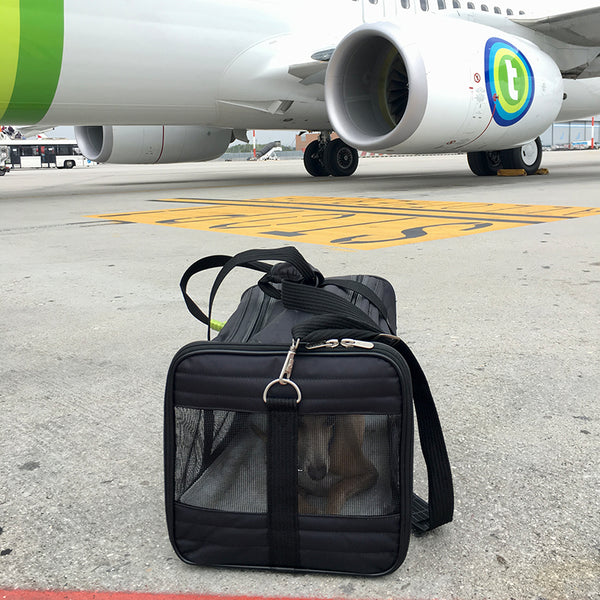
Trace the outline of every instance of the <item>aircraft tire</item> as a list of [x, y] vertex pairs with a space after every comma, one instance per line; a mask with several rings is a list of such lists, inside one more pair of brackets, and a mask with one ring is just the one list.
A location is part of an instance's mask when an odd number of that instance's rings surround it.
[[497, 173], [503, 166], [499, 152], [483, 152], [471, 152], [467, 154], [468, 165], [473, 173], [478, 176], [495, 176]]
[[501, 151], [501, 161], [504, 168], [511, 169], [523, 169], [529, 175], [535, 174], [539, 169], [542, 159], [542, 145], [540, 137], [520, 147]]
[[304, 166], [307, 172], [314, 177], [319, 177], [328, 176], [329, 174], [323, 163], [323, 161], [319, 151], [320, 147], [318, 140], [314, 140], [306, 147], [303, 158]]
[[324, 163], [330, 174], [337, 177], [342, 176], [351, 176], [356, 170], [358, 165], [359, 159], [357, 150], [349, 146], [338, 137], [328, 143], [325, 149], [324, 158]]

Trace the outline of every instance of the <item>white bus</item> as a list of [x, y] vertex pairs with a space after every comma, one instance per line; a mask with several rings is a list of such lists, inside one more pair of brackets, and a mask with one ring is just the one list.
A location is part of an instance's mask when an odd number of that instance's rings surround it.
[[39, 138], [34, 140], [12, 139], [0, 140], [0, 146], [4, 147], [7, 154], [6, 165], [12, 168], [33, 168], [52, 167], [70, 169], [76, 166], [84, 166], [86, 160], [82, 155], [75, 140], [53, 138]]

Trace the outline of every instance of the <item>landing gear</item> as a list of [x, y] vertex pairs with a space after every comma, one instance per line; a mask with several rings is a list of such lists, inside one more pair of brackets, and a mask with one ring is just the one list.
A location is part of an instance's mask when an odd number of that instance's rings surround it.
[[307, 172], [314, 177], [320, 177], [332, 175], [336, 177], [349, 176], [353, 174], [357, 168], [359, 159], [357, 150], [347, 145], [339, 138], [332, 140], [330, 138], [330, 132], [321, 132], [319, 139], [312, 142], [306, 147], [304, 154], [304, 165]]
[[538, 170], [540, 166], [542, 158], [542, 144], [539, 137], [534, 140], [520, 147], [504, 150], [489, 152], [472, 152], [467, 154], [468, 163], [470, 168], [475, 175], [482, 176], [496, 175], [500, 169], [522, 169], [529, 175], [535, 174]]
[[467, 153], [468, 164], [471, 170], [475, 175], [482, 176], [488, 176], [497, 175], [498, 170], [502, 168], [502, 165], [499, 151], [494, 151], [492, 152], [473, 152]]
[[320, 177], [329, 175], [329, 174], [323, 163], [323, 153], [320, 148], [320, 140], [313, 140], [305, 149], [303, 160], [306, 171], [314, 177]]
[[542, 158], [542, 144], [539, 137], [534, 140], [518, 148], [500, 151], [500, 155], [503, 167], [510, 169], [524, 169], [528, 175], [536, 174], [540, 166]]
[[326, 146], [324, 154], [324, 164], [329, 173], [334, 176], [349, 176], [354, 173], [358, 165], [358, 153], [356, 149], [351, 147], [344, 143], [341, 139], [338, 138], [329, 142]]

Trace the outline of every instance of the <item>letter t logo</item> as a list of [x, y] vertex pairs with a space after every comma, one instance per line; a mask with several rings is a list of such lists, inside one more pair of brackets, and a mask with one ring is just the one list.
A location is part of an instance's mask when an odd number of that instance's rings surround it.
[[520, 98], [518, 92], [515, 87], [515, 80], [518, 75], [517, 69], [512, 66], [510, 59], [506, 59], [505, 63], [507, 71], [508, 87], [508, 91], [510, 96], [512, 100], [516, 101]]

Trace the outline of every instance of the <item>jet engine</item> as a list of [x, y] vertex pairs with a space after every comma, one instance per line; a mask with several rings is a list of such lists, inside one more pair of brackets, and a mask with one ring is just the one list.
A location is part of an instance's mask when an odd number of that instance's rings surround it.
[[335, 49], [328, 66], [325, 83], [325, 96], [328, 114], [334, 130], [349, 146], [366, 151], [419, 153], [467, 152], [513, 148], [536, 138], [553, 123], [560, 110], [563, 99], [563, 84], [560, 71], [552, 59], [531, 42], [483, 25], [429, 14], [426, 19], [411, 19], [410, 25], [400, 21], [363, 24], [345, 37]]
[[216, 159], [224, 153], [232, 140], [232, 131], [227, 129], [193, 126], [75, 126], [75, 136], [79, 147], [83, 155], [90, 160], [103, 163], [142, 164], [171, 163], [205, 161]]

